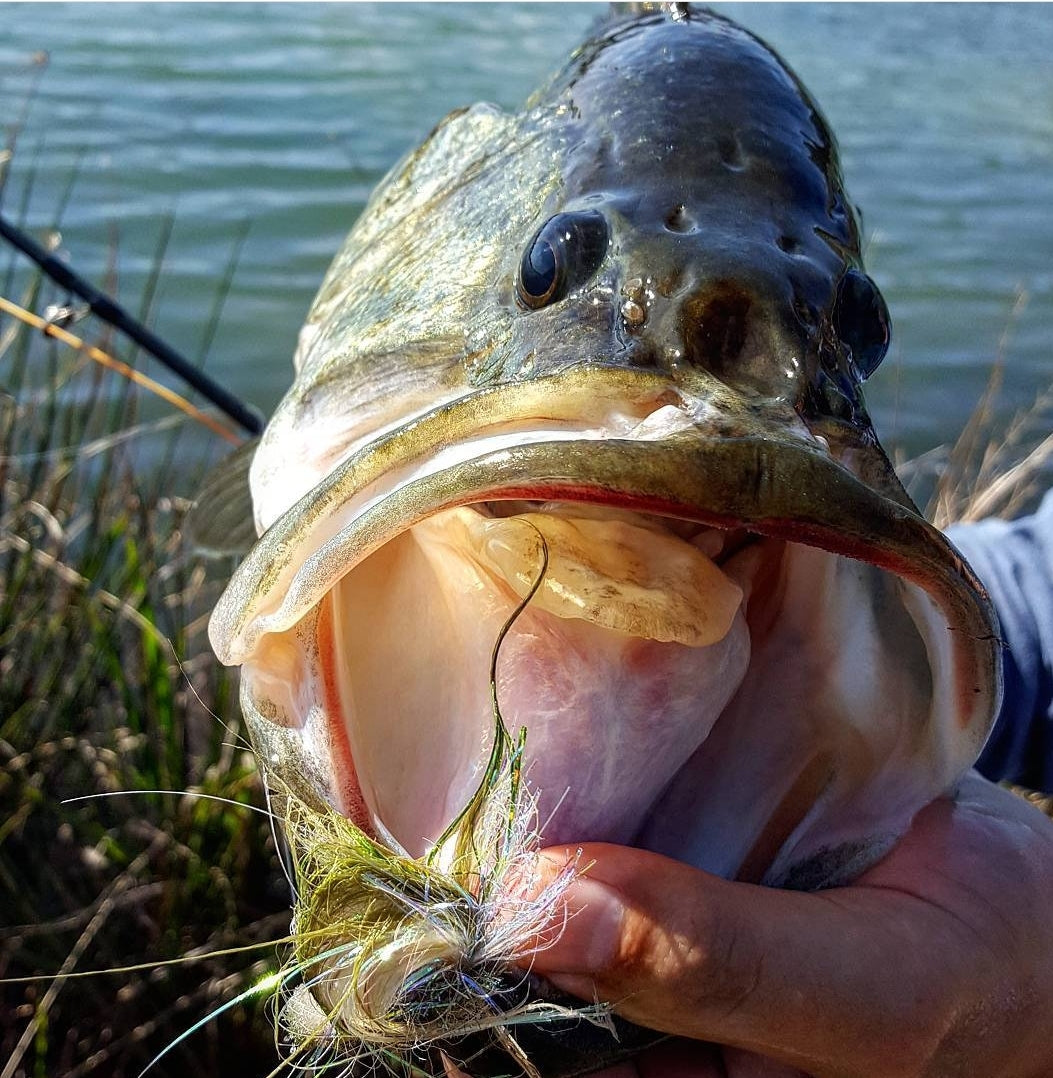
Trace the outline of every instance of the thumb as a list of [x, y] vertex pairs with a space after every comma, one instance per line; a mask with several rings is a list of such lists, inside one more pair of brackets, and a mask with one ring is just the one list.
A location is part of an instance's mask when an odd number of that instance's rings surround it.
[[[927, 997], [942, 1003], [945, 995], [931, 980], [933, 950], [947, 958], [961, 951], [962, 940], [946, 938], [962, 928], [938, 909], [907, 895], [868, 888], [805, 894], [730, 882], [653, 853], [624, 847], [590, 844], [574, 849], [549, 849], [538, 856], [537, 887], [553, 879], [573, 857], [588, 867], [566, 891], [564, 910], [555, 911], [550, 938], [524, 962], [559, 988], [585, 999], [609, 1000], [620, 1015], [649, 1028], [753, 1051], [818, 1076], [921, 1074], [932, 1042], [916, 1035], [919, 1028], [946, 1029], [944, 1016], [924, 1014]], [[960, 974], [950, 959], [939, 976]]]
[[702, 1000], [715, 1009], [727, 1008], [743, 995], [751, 978], [745, 975], [738, 984], [735, 974], [754, 965], [744, 939], [733, 962], [717, 952], [724, 945], [731, 926], [721, 923], [726, 904], [720, 890], [725, 881], [654, 853], [607, 844], [588, 844], [570, 849], [551, 848], [539, 854], [530, 890], [538, 893], [574, 862], [585, 867], [570, 885], [539, 948], [523, 962], [561, 989], [589, 1000], [597, 997], [614, 1003], [620, 1014], [649, 1027], [698, 1038], [709, 1034], [698, 1005]]

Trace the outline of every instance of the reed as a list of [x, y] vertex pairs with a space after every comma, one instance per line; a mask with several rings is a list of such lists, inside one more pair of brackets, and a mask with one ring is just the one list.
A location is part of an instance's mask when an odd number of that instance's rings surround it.
[[940, 529], [954, 523], [991, 517], [1014, 518], [1034, 508], [1053, 478], [1053, 383], [1037, 392], [1033, 401], [1006, 420], [1000, 399], [1014, 329], [1028, 301], [1027, 292], [1020, 292], [1007, 318], [985, 388], [957, 440], [951, 445], [938, 445], [916, 459], [896, 459], [897, 470], [910, 492], [925, 508], [925, 515]]
[[[103, 368], [86, 353], [4, 315], [0, 333], [0, 979], [0, 1076], [136, 1076], [175, 1034], [279, 966], [273, 945], [247, 954], [212, 957], [214, 951], [282, 938], [288, 929], [288, 900], [270, 831], [247, 806], [264, 805], [254, 761], [242, 734], [233, 677], [214, 661], [204, 633], [207, 615], [231, 565], [203, 562], [187, 549], [180, 528], [201, 474], [225, 443], [166, 406], [162, 409], [117, 370]], [[267, 1073], [277, 1060], [263, 999], [226, 1014], [156, 1064], [151, 1074]], [[39, 313], [65, 299], [3, 251], [2, 294]], [[140, 369], [150, 366], [113, 338], [106, 326], [88, 321], [76, 328], [80, 337]], [[177, 964], [130, 971], [123, 967], [175, 960]], [[164, 243], [160, 242], [153, 278], [163, 273]], [[234, 265], [217, 285], [218, 305]], [[53, 243], [58, 217], [45, 235]]]

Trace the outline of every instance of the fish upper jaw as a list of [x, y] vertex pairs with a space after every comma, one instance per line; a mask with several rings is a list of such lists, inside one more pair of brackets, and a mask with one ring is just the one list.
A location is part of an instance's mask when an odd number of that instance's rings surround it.
[[[509, 723], [526, 726], [549, 837], [639, 842], [722, 874], [773, 882], [803, 880], [824, 849], [842, 849], [837, 872], [858, 871], [901, 831], [918, 805], [947, 788], [977, 754], [999, 694], [997, 649], [984, 596], [947, 543], [897, 497], [861, 483], [803, 423], [745, 413], [733, 418], [704, 400], [687, 400], [663, 377], [583, 367], [548, 379], [487, 389], [363, 446], [270, 528], [236, 575], [212, 619], [213, 644], [224, 661], [243, 664], [242, 700], [263, 760], [317, 803], [330, 803], [368, 828], [385, 827], [408, 849], [422, 851], [463, 804], [486, 749], [490, 717], [485, 665], [499, 624], [516, 600], [513, 572], [465, 555], [472, 542], [449, 541], [442, 528], [467, 513], [485, 516], [498, 504], [519, 502], [565, 521], [585, 518], [646, 529], [657, 517], [694, 522], [696, 537], [713, 530], [752, 537], [718, 568], [748, 597], [718, 640], [685, 643], [540, 608], [525, 611], [507, 640], [503, 681]], [[663, 529], [662, 542], [684, 542], [679, 525]], [[430, 682], [411, 683], [416, 666], [432, 672]]]
[[[429, 410], [358, 437], [319, 481], [316, 467], [305, 469], [303, 455], [282, 453], [284, 426], [275, 426], [253, 460], [253, 493], [264, 536], [239, 568], [214, 613], [209, 634], [221, 661], [238, 665], [251, 654], [261, 634], [288, 629], [342, 575], [401, 530], [444, 507], [493, 499], [552, 498], [599, 502], [729, 527], [750, 519], [779, 514], [781, 507], [761, 505], [748, 492], [756, 483], [780, 480], [768, 465], [785, 450], [798, 460], [840, 472], [827, 440], [813, 436], [806, 423], [785, 401], [753, 401], [713, 381], [681, 387], [666, 374], [618, 366], [581, 364], [544, 377], [502, 383], [462, 394]], [[821, 498], [812, 495], [811, 515], [826, 517]]]

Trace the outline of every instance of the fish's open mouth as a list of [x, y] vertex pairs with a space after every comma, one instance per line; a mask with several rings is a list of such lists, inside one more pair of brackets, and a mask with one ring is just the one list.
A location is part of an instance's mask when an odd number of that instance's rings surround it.
[[656, 800], [707, 734], [745, 673], [751, 647], [742, 608], [743, 590], [700, 548], [723, 546], [723, 533], [705, 528], [689, 541], [640, 514], [583, 503], [494, 502], [442, 510], [397, 536], [336, 584], [317, 628], [331, 686], [330, 714], [341, 716], [370, 821], [381, 821], [409, 852], [422, 856], [469, 799], [489, 750], [491, 726], [488, 668], [497, 633], [540, 573], [543, 542], [549, 559], [540, 588], [503, 643], [497, 674], [498, 699], [509, 729], [527, 728], [527, 776], [538, 793], [543, 840], [578, 842], [582, 836], [616, 842], [636, 841]]
[[239, 570], [213, 616], [212, 641], [223, 661], [243, 664], [242, 702], [264, 765], [307, 801], [336, 809], [369, 835], [381, 836], [412, 857], [425, 857], [474, 795], [491, 750], [493, 719], [488, 672], [495, 639], [548, 560], [544, 580], [502, 643], [495, 688], [507, 728], [527, 730], [525, 775], [535, 794], [541, 844], [607, 841], [645, 846], [723, 876], [785, 886], [816, 887], [844, 881], [878, 858], [922, 804], [947, 788], [975, 757], [998, 694], [997, 652], [983, 593], [948, 543], [907, 505], [863, 482], [802, 426], [752, 415], [733, 425], [711, 400], [686, 400], [658, 375], [578, 368], [532, 382], [479, 391], [350, 450], [344, 462], [275, 522]]

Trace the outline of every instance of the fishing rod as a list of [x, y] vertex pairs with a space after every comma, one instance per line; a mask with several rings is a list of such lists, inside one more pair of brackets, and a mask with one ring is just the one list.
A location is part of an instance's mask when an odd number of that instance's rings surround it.
[[216, 382], [133, 317], [114, 300], [82, 278], [28, 235], [11, 223], [0, 212], [0, 235], [35, 263], [53, 281], [85, 302], [93, 313], [122, 332], [190, 385], [251, 435], [258, 435], [263, 429], [263, 419], [260, 414]]

